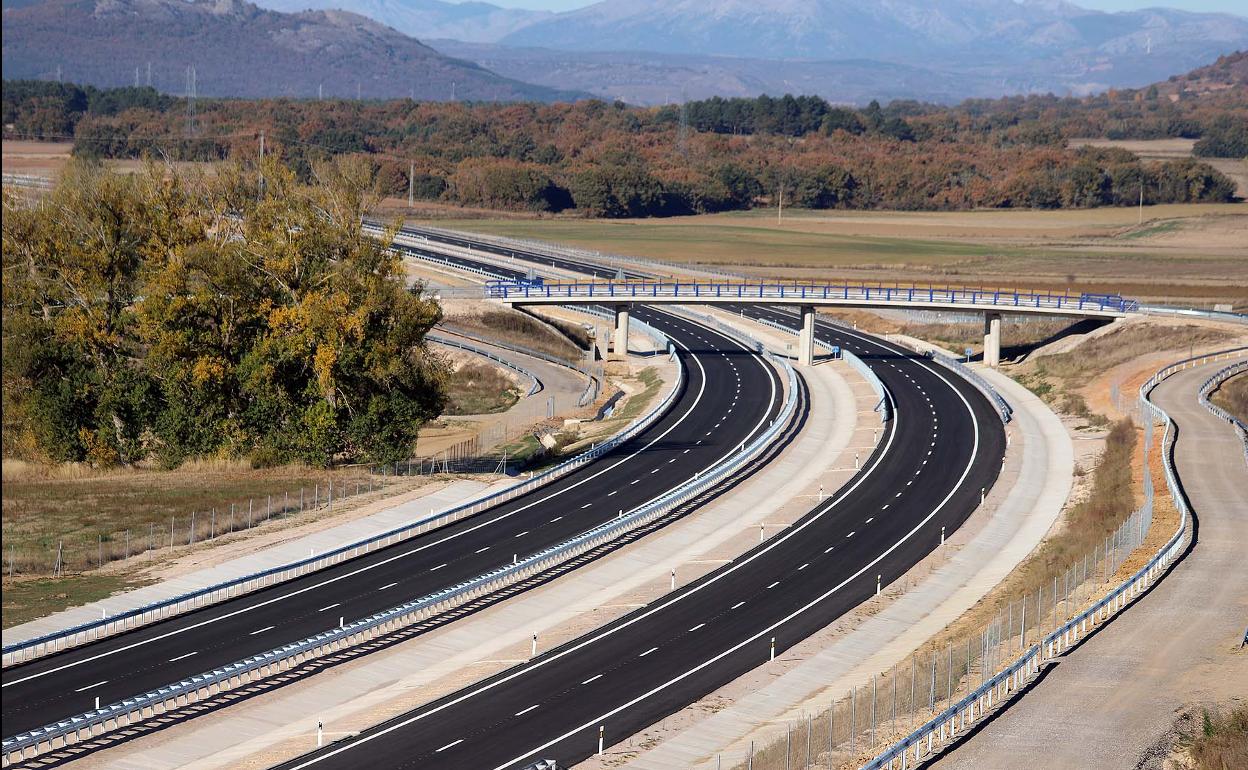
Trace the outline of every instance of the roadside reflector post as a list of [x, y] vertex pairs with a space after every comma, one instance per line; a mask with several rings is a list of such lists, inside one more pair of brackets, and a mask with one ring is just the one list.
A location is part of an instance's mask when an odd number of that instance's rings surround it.
[[318, 721], [317, 728], [317, 746], [318, 748], [322, 747], [323, 743], [323, 723], [320, 721]]
[[676, 586], [676, 570], [673, 568], [671, 571], [671, 578], [670, 589], [674, 590]]
[[94, 709], [98, 711], [100, 708], [100, 700], [99, 696], [95, 696], [94, 701]]
[[537, 652], [537, 633], [532, 634], [531, 653], [531, 657], [535, 657]]
[[945, 542], [945, 526], [942, 526], [941, 529], [940, 543], [942, 546]]
[[600, 756], [603, 754], [604, 748], [605, 726], [601, 724], [599, 728], [598, 743], [598, 748], [597, 755]]
[[774, 661], [775, 655], [775, 651], [776, 641], [774, 635], [770, 640], [770, 655], [769, 660]]
[[759, 527], [759, 543], [763, 542], [764, 538], [764, 530], [765, 524], [762, 522], [760, 522]]
[[877, 573], [877, 577], [876, 596], [880, 595], [881, 591], [881, 582], [882, 576]]
[[860, 468], [860, 456], [859, 452], [855, 452], [855, 468], [856, 470]]

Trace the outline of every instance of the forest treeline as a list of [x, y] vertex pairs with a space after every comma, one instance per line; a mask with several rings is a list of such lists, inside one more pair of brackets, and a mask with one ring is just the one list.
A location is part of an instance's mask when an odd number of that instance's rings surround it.
[[426, 349], [423, 336], [440, 318], [439, 305], [407, 285], [399, 258], [361, 232], [361, 216], [376, 202], [373, 169], [357, 159], [342, 158], [317, 164], [307, 185], [280, 163], [223, 163], [210, 174], [177, 173], [154, 162], [138, 174], [117, 174], [84, 160], [69, 164], [53, 190], [33, 201], [5, 192], [3, 218], [3, 382], [4, 456], [49, 461], [85, 461], [100, 466], [149, 462], [173, 468], [190, 456], [249, 457], [260, 466], [296, 460], [322, 466], [337, 461], [389, 462], [410, 457], [421, 424], [440, 413], [445, 401], [445, 363]]
[[[1227, 201], [1234, 197], [1234, 183], [1210, 166], [1197, 160], [1143, 161], [1123, 150], [1070, 147], [1071, 138], [1195, 138], [1198, 156], [1248, 156], [1248, 86], [1241, 82], [1192, 94], [1178, 87], [1114, 91], [1082, 98], [1035, 96], [970, 101], [951, 107], [904, 101], [848, 109], [811, 96], [711, 99], [657, 108], [639, 108], [593, 100], [567, 104], [502, 104], [265, 100], [197, 100], [193, 123], [185, 102], [141, 87], [102, 92], [61, 84], [24, 81], [4, 84], [4, 120], [9, 136], [72, 138], [76, 155], [106, 158], [156, 156], [176, 160], [213, 160], [257, 155], [260, 136], [304, 180], [316, 161], [335, 155], [367, 156], [389, 193], [487, 208], [575, 212], [610, 217], [661, 216], [745, 209], [774, 204], [782, 190], [786, 204], [812, 208], [960, 209], [994, 207], [1061, 208], [1146, 203]], [[1216, 66], [1238, 64], [1242, 54], [1221, 59]]]

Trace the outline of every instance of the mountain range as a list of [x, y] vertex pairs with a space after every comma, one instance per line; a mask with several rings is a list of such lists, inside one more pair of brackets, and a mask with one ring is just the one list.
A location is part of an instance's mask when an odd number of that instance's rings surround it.
[[1147, 84], [1248, 46], [1248, 19], [1240, 16], [1156, 8], [1116, 13], [1089, 10], [1061, 0], [644, 0], [607, 0], [563, 13], [506, 9], [484, 2], [449, 3], [442, 0], [258, 0], [275, 8], [346, 6], [429, 42], [437, 49], [527, 81], [644, 104], [715, 95], [738, 96], [788, 92], [814, 93], [839, 102], [910, 98], [944, 101], [1030, 92], [1085, 93]]
[[134, 83], [134, 70], [153, 60], [161, 90], [182, 93], [185, 66], [196, 65], [200, 94], [251, 96], [338, 96], [548, 100], [588, 95], [648, 104], [712, 96], [806, 93], [845, 103], [911, 98], [942, 102], [1019, 93], [1087, 94], [1115, 87], [1139, 87], [1208, 62], [1220, 54], [1248, 48], [1248, 18], [1229, 14], [1193, 13], [1161, 8], [1115, 13], [1096, 12], [1059, 0], [608, 0], [563, 13], [502, 8], [489, 3], [434, 0], [258, 0], [266, 11], [241, 0], [4, 0], [4, 68], [6, 77], [64, 77], [103, 86]]
[[4, 78], [63, 79], [105, 87], [150, 84], [167, 93], [186, 94], [189, 67], [193, 65], [198, 96], [388, 98], [554, 101], [586, 97], [587, 93], [529, 84], [501, 76], [472, 62], [455, 59], [374, 20], [342, 10], [280, 13], [237, 0], [23, 0], [5, 4], [3, 15], [3, 66]]

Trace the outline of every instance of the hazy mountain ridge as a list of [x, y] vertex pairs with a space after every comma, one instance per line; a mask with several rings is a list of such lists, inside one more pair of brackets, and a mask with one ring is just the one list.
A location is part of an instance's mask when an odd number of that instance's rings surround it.
[[504, 78], [472, 62], [449, 58], [416, 40], [366, 17], [340, 10], [279, 13], [239, 0], [44, 0], [29, 6], [4, 8], [3, 67], [6, 78], [52, 78], [59, 72], [64, 79], [101, 86], [133, 85], [147, 82], [147, 64], [151, 61], [153, 86], [170, 93], [185, 93], [185, 67], [194, 65], [199, 96], [269, 96], [316, 97], [319, 90], [327, 97], [393, 98], [410, 95], [420, 99], [543, 100], [574, 98], [577, 94]]
[[368, 17], [419, 39], [450, 38], [466, 42], [491, 42], [496, 41], [528, 25], [553, 17], [554, 12], [504, 8], [485, 2], [450, 3], [440, 0], [261, 0], [262, 7], [285, 12], [295, 12], [307, 9], [324, 9], [343, 8]]
[[1076, 51], [1096, 51], [1108, 55], [1212, 43], [1241, 47], [1248, 38], [1248, 19], [1227, 14], [1200, 14], [1161, 8], [1115, 13], [1093, 12], [1065, 2], [1013, 2], [1009, 0], [949, 0], [936, 4], [923, 0], [719, 0], [710, 6], [703, 0], [609, 0], [535, 22], [501, 39], [500, 43], [578, 50], [641, 50], [674, 53], [771, 58], [833, 59], [862, 58], [930, 65], [978, 62], [992, 56], [1010, 62]]

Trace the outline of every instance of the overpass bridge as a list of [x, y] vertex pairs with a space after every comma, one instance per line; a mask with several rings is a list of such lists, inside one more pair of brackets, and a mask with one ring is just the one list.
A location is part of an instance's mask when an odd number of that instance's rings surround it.
[[615, 313], [615, 341], [617, 351], [623, 348], [627, 339], [630, 307], [635, 304], [760, 304], [797, 306], [800, 310], [803, 325], [799, 334], [799, 362], [808, 365], [813, 362], [815, 310], [819, 307], [833, 307], [943, 310], [984, 314], [984, 363], [995, 368], [1000, 360], [1000, 324], [1003, 315], [1044, 315], [1057, 317], [1115, 319], [1139, 310], [1138, 302], [1113, 294], [1031, 292], [996, 289], [843, 284], [756, 282], [704, 282], [628, 280], [601, 280], [558, 282], [519, 279], [486, 281], [484, 297], [516, 306], [550, 304], [589, 304], [613, 306]]

